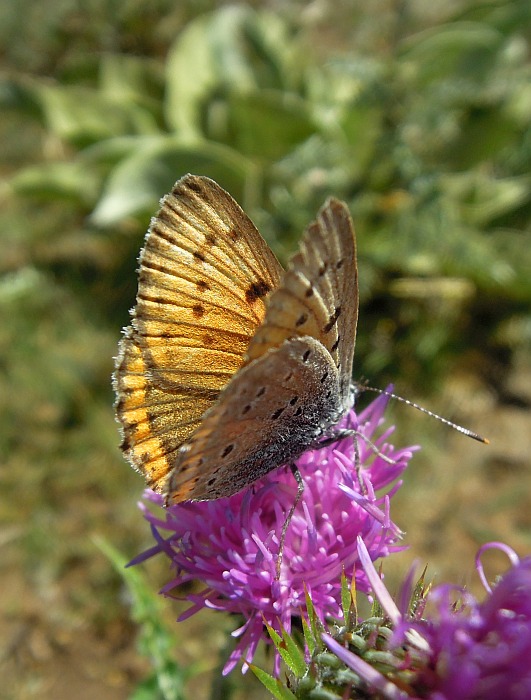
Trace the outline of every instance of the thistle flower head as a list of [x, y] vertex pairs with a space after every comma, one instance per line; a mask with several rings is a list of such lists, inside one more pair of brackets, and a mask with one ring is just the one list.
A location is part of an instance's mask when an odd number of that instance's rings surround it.
[[[369, 583], [364, 570], [358, 566], [357, 537], [361, 535], [372, 561], [402, 548], [397, 544], [401, 533], [389, 516], [389, 500], [399, 487], [398, 479], [406, 467], [414, 448], [396, 449], [387, 442], [393, 427], [376, 436], [388, 399], [382, 395], [357, 416], [352, 410], [338, 427], [355, 427], [357, 435], [304, 454], [296, 461], [304, 482], [302, 498], [287, 529], [279, 579], [276, 575], [280, 536], [286, 516], [296, 497], [297, 486], [289, 469], [278, 470], [234, 496], [211, 501], [176, 504], [164, 510], [141, 506], [150, 525], [157, 544], [132, 562], [136, 563], [159, 553], [166, 555], [177, 573], [161, 592], [167, 595], [177, 586], [191, 580], [202, 581], [203, 589], [185, 596], [191, 604], [181, 620], [205, 607], [240, 614], [246, 621], [232, 634], [240, 640], [223, 670], [228, 674], [242, 657], [245, 671], [264, 635], [264, 620], [275, 630], [290, 630], [293, 617], [300, 616], [305, 606], [305, 592], [310, 593], [316, 611], [322, 619], [341, 616], [340, 578], [343, 570], [348, 578], [355, 575], [358, 591], [369, 591]], [[159, 507], [163, 499], [148, 490], [144, 499]]]

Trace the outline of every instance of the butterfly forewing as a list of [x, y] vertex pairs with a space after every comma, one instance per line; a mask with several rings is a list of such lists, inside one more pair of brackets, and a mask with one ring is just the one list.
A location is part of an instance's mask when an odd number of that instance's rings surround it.
[[195, 387], [221, 389], [241, 364], [243, 355], [265, 312], [264, 298], [278, 285], [282, 269], [272, 252], [245, 213], [225, 191], [210, 179], [187, 175], [176, 184], [172, 192], [163, 199], [161, 210], [152, 221], [140, 259], [139, 288], [133, 319], [146, 361], [153, 375], [170, 388]]
[[166, 491], [168, 473], [174, 464], [176, 450], [197, 428], [205, 411], [212, 405], [220, 391], [239, 368], [250, 340], [265, 314], [265, 297], [278, 285], [282, 269], [274, 255], [250, 220], [232, 198], [211, 179], [188, 175], [177, 182], [172, 192], [163, 199], [160, 211], [152, 221], [140, 259], [137, 305], [132, 312], [132, 327], [127, 329], [121, 343], [114, 378], [117, 417], [122, 425], [124, 453], [134, 466], [145, 475], [149, 485], [159, 492]]

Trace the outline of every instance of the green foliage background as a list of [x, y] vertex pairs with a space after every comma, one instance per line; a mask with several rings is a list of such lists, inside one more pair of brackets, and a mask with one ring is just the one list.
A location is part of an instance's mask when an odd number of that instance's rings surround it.
[[[118, 337], [134, 299], [136, 259], [146, 228], [160, 198], [185, 171], [210, 175], [237, 198], [282, 260], [292, 251], [301, 232], [329, 193], [348, 201], [358, 232], [362, 289], [356, 375], [381, 386], [392, 379], [404, 395], [441, 393], [448, 376], [471, 373], [496, 396], [506, 395], [505, 379], [528, 351], [531, 334], [531, 128], [530, 4], [528, 0], [455, 2], [434, 7], [430, 2], [275, 2], [238, 4], [160, 0], [20, 2], [0, 4], [0, 31], [4, 68], [0, 84], [1, 201], [0, 314], [0, 393], [1, 515], [10, 547], [1, 566], [9, 573], [7, 631], [19, 620], [42, 619], [37, 600], [55, 600], [52, 637], [67, 628], [71, 644], [81, 628], [108, 642], [109, 625], [119, 625], [121, 645], [134, 634], [116, 600], [121, 583], [104, 558], [95, 557], [91, 535], [98, 531], [134, 555], [146, 535], [132, 504], [141, 487], [118, 454], [109, 378]], [[126, 695], [141, 672], [134, 663], [120, 677], [118, 694]], [[43, 670], [29, 664], [24, 674], [39, 687]]]

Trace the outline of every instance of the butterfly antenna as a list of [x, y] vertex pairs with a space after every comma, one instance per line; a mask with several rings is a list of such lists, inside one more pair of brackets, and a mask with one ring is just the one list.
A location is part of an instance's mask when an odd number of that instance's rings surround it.
[[288, 528], [296, 508], [302, 496], [304, 489], [304, 484], [301, 473], [295, 464], [291, 464], [290, 467], [297, 483], [297, 495], [287, 515], [282, 528], [276, 565], [276, 580], [280, 580], [281, 567], [286, 536]]
[[363, 391], [372, 391], [399, 401], [420, 411], [438, 420], [461, 433], [477, 441], [485, 444], [489, 444], [489, 440], [483, 437], [477, 433], [471, 430], [453, 422], [421, 406], [416, 403], [409, 400], [394, 393], [365, 385], [357, 385], [356, 390], [360, 393]]

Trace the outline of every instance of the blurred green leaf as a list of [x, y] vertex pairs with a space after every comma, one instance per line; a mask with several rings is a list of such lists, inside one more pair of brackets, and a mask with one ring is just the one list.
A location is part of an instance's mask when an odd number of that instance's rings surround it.
[[183, 140], [199, 138], [202, 132], [202, 111], [215, 88], [224, 78], [232, 88], [241, 89], [252, 87], [254, 83], [252, 71], [241, 51], [242, 27], [253, 10], [242, 6], [231, 6], [201, 17], [190, 23], [177, 40], [168, 57], [167, 70], [167, 84], [166, 119], [171, 128], [175, 130]]
[[81, 206], [93, 205], [96, 200], [100, 183], [99, 178], [94, 172], [87, 171], [80, 162], [58, 162], [32, 166], [21, 169], [10, 179], [9, 184], [17, 195], [52, 199], [73, 199]]
[[138, 569], [127, 566], [127, 560], [107, 541], [102, 538], [96, 538], [96, 544], [110, 560], [127, 585], [131, 600], [131, 607], [133, 618], [139, 625], [139, 644], [141, 651], [149, 657], [154, 669], [154, 675], [142, 683], [133, 696], [138, 700], [148, 697], [147, 693], [156, 689], [163, 700], [186, 700], [184, 688], [186, 680], [196, 673], [198, 669], [181, 667], [174, 658], [177, 641], [170, 629], [163, 621], [165, 613], [162, 601], [153, 592]]
[[153, 211], [162, 193], [168, 192], [177, 178], [190, 171], [210, 176], [221, 182], [234, 193], [242, 192], [245, 176], [252, 172], [252, 165], [234, 151], [214, 143], [199, 143], [193, 146], [182, 144], [172, 137], [161, 137], [157, 140], [149, 139], [144, 145], [140, 139], [134, 153], [129, 157], [124, 158], [113, 171], [106, 184], [101, 197], [91, 216], [93, 223], [100, 226], [108, 226], [126, 217]]
[[261, 162], [273, 161], [283, 157], [312, 135], [317, 129], [312, 120], [308, 107], [303, 100], [294, 95], [273, 91], [260, 91], [262, 92], [232, 95], [227, 104], [227, 140], [235, 150], [250, 158], [254, 158]]
[[198, 18], [189, 24], [176, 41], [169, 55], [167, 66], [167, 85], [166, 118], [168, 125], [184, 140], [196, 140], [216, 126], [220, 109], [230, 113], [232, 107], [222, 104], [230, 95], [252, 95], [254, 100], [262, 99], [261, 90], [285, 87], [289, 84], [291, 77], [287, 69], [290, 63], [292, 51], [284, 23], [272, 13], [265, 12], [257, 13], [249, 7], [242, 5], [223, 7], [212, 13]]
[[150, 110], [156, 115], [161, 115], [160, 107], [164, 84], [164, 74], [161, 64], [146, 57], [111, 53], [102, 55], [100, 63], [99, 86], [102, 94], [120, 104], [138, 104]]
[[469, 173], [446, 175], [441, 178], [441, 185], [444, 192], [452, 199], [461, 206], [462, 220], [472, 226], [483, 227], [489, 224], [492, 220], [504, 216], [517, 209], [524, 203], [531, 201], [531, 176], [523, 176], [514, 178], [496, 179], [486, 176], [482, 173]]
[[99, 140], [132, 132], [141, 134], [155, 133], [158, 129], [152, 115], [140, 106], [130, 103], [124, 103], [119, 100], [103, 94], [98, 90], [81, 86], [42, 84], [35, 90], [42, 106], [46, 126], [58, 137], [78, 146], [84, 146]]
[[407, 39], [402, 45], [401, 60], [407, 61], [415, 72], [416, 81], [422, 85], [437, 80], [444, 79], [452, 75], [457, 79], [464, 77], [471, 79], [483, 74], [485, 60], [491, 63], [494, 57], [494, 52], [499, 46], [504, 37], [492, 27], [480, 22], [456, 22], [427, 29]]

